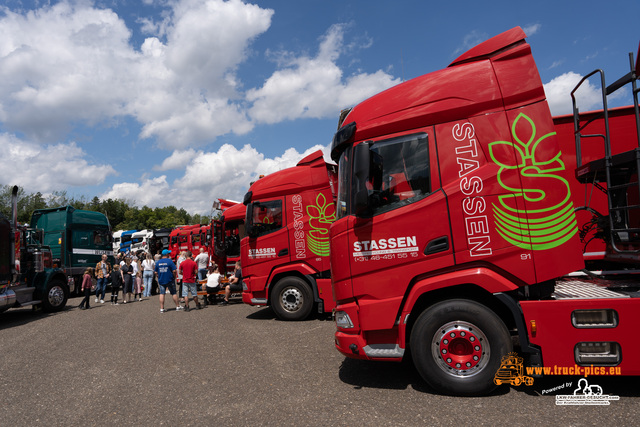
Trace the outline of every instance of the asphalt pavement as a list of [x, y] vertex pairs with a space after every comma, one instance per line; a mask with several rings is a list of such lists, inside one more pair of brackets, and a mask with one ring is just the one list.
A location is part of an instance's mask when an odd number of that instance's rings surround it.
[[586, 425], [614, 426], [637, 425], [640, 413], [640, 379], [632, 377], [588, 377], [592, 384], [599, 384], [606, 394], [620, 397], [606, 406], [561, 406], [556, 404], [556, 394], [572, 395], [578, 377], [550, 377], [535, 380], [534, 386], [502, 387], [488, 397], [465, 398], [436, 395], [420, 378], [410, 363], [366, 362], [347, 359], [335, 350], [333, 343], [334, 324], [327, 316], [300, 322], [279, 322], [268, 307], [249, 307], [238, 301], [227, 306], [212, 306], [188, 312], [175, 311], [172, 301], [167, 297], [169, 312], [160, 313], [158, 295], [142, 301], [114, 306], [91, 302], [91, 310], [78, 310], [79, 298], [72, 298], [63, 312], [51, 314], [35, 313], [29, 308], [13, 309], [0, 315], [0, 353], [3, 368], [0, 377], [1, 414], [0, 426], [170, 425], [279, 426], [308, 426], [358, 425], [381, 426], [467, 425]]

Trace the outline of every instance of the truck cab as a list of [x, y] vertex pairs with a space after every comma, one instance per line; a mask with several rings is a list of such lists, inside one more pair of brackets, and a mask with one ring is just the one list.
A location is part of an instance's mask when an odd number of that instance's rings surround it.
[[199, 227], [192, 229], [190, 234], [191, 246], [191, 250], [195, 257], [199, 252], [200, 248], [204, 248], [208, 252], [211, 234], [209, 233], [210, 225], [200, 225]]
[[54, 267], [62, 268], [70, 279], [69, 282], [74, 285], [80, 283], [82, 274], [87, 267], [94, 267], [101, 259], [102, 255], [107, 255], [112, 265], [114, 261], [113, 254], [112, 231], [105, 214], [98, 212], [76, 209], [71, 206], [54, 208], [34, 210], [31, 219], [31, 226], [43, 230], [44, 236], [43, 244], [51, 248]]
[[221, 207], [223, 210], [223, 214], [219, 220], [212, 220], [210, 227], [213, 242], [209, 247], [209, 252], [211, 259], [219, 265], [222, 274], [231, 275], [234, 271], [235, 263], [240, 260], [240, 240], [246, 236], [245, 229], [245, 219], [246, 207], [241, 203], [231, 202], [221, 199]]
[[247, 236], [241, 242], [241, 254], [244, 285], [243, 302], [253, 305], [271, 305], [279, 318], [286, 320], [301, 320], [309, 317], [314, 305], [319, 313], [330, 312], [334, 306], [330, 285], [329, 266], [329, 227], [335, 218], [334, 190], [335, 166], [325, 163], [321, 151], [316, 151], [299, 161], [296, 166], [266, 176], [253, 183], [245, 197]]
[[131, 247], [131, 253], [136, 253], [140, 251], [145, 251], [146, 253], [149, 249], [149, 242], [153, 235], [153, 230], [144, 229], [136, 232], [132, 234]]
[[12, 222], [0, 214], [0, 313], [12, 307], [22, 307], [26, 306], [41, 307], [46, 311], [53, 312], [62, 310], [65, 306], [69, 296], [69, 290], [64, 271], [53, 267], [51, 247], [43, 245], [44, 231], [40, 229], [29, 228], [17, 223], [17, 199], [18, 187], [14, 187], [12, 194]]
[[126, 254], [132, 252], [133, 235], [138, 231], [136, 230], [127, 230], [122, 232], [121, 236], [121, 241], [119, 251]]
[[[563, 276], [585, 268], [570, 180], [604, 182], [619, 193], [609, 193], [609, 212], [625, 212], [611, 215], [604, 227], [611, 241], [629, 256], [637, 256], [636, 235], [640, 227], [631, 220], [638, 213], [628, 188], [639, 189], [629, 158], [637, 159], [638, 148], [620, 156], [594, 160], [581, 166], [579, 153], [575, 175], [566, 165], [535, 62], [523, 31], [517, 27], [475, 46], [452, 62], [447, 68], [410, 80], [380, 93], [342, 114], [330, 155], [338, 164], [337, 218], [330, 228], [331, 274], [336, 302], [335, 348], [350, 358], [373, 360], [401, 361], [408, 352], [423, 380], [442, 394], [481, 395], [493, 391], [502, 357], [512, 352], [514, 343], [527, 366], [597, 367], [601, 375], [610, 367], [619, 368], [623, 375], [638, 375], [637, 343], [633, 340], [638, 286], [593, 279], [574, 280]], [[636, 83], [634, 64], [627, 80]], [[634, 85], [636, 120], [638, 116], [637, 91]], [[577, 135], [580, 131], [579, 118], [575, 118]], [[607, 168], [618, 160], [620, 168]]]
[[112, 233], [113, 241], [113, 253], [116, 254], [118, 253], [120, 249], [121, 239], [122, 234], [125, 230], [118, 230], [118, 231]]
[[164, 228], [160, 229], [154, 229], [153, 234], [149, 241], [149, 246], [148, 246], [150, 253], [154, 255], [160, 253], [164, 249], [169, 249], [170, 236], [172, 229], [170, 228]]
[[195, 225], [187, 225], [176, 227], [171, 233], [170, 238], [169, 249], [171, 252], [170, 256], [175, 262], [179, 257], [180, 253], [184, 251], [192, 251], [192, 231], [198, 231], [199, 236], [200, 223]]

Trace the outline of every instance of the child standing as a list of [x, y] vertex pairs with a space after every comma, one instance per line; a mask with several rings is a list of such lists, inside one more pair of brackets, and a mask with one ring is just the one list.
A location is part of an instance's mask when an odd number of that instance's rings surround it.
[[125, 260], [125, 264], [121, 265], [121, 269], [120, 270], [122, 278], [123, 284], [123, 303], [127, 303], [132, 293], [133, 287], [133, 268], [131, 264], [131, 258], [126, 256]]
[[112, 287], [111, 302], [112, 305], [118, 305], [118, 293], [123, 284], [122, 275], [120, 271], [120, 265], [115, 264], [112, 271], [111, 276]]
[[142, 301], [142, 281], [143, 277], [142, 276], [143, 274], [141, 270], [138, 270], [136, 274], [135, 280], [134, 291], [134, 302], [137, 296], [138, 300], [138, 301]]
[[[81, 309], [90, 309], [89, 302], [90, 296], [93, 283], [92, 281], [94, 269], [92, 267], [88, 267], [84, 272], [82, 284], [81, 289], [84, 293], [84, 298], [78, 307]], [[84, 306], [86, 302], [86, 307]]]

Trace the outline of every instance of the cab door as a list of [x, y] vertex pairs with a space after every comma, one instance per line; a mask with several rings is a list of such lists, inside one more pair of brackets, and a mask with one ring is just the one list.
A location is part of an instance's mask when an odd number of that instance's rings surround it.
[[249, 278], [253, 292], [264, 290], [272, 269], [279, 265], [290, 263], [291, 255], [289, 248], [289, 234], [284, 219], [285, 201], [283, 197], [254, 201], [247, 208], [247, 219], [250, 223], [251, 232], [248, 238], [246, 258], [243, 252], [243, 276]]
[[[361, 313], [361, 327], [365, 330], [388, 329], [393, 327], [406, 291], [416, 276], [454, 264], [446, 196], [440, 187], [433, 128], [429, 127], [410, 134], [399, 135], [361, 143], [364, 147], [354, 146], [354, 170], [358, 161], [357, 150], [369, 150], [368, 180], [361, 185], [360, 193], [366, 192], [368, 212], [359, 212], [351, 219], [353, 227], [349, 239], [353, 294], [358, 300]], [[362, 197], [356, 188], [355, 200]], [[371, 310], [372, 315], [365, 315], [366, 310]]]

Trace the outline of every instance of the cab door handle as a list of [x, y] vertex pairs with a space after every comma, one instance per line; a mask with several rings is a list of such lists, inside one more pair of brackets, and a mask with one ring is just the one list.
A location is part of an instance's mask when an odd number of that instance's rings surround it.
[[449, 249], [449, 241], [448, 236], [443, 236], [434, 239], [429, 242], [424, 250], [424, 254], [427, 255], [445, 251]]
[[284, 256], [288, 255], [288, 248], [286, 248], [281, 250], [280, 250], [278, 254], [278, 256]]

